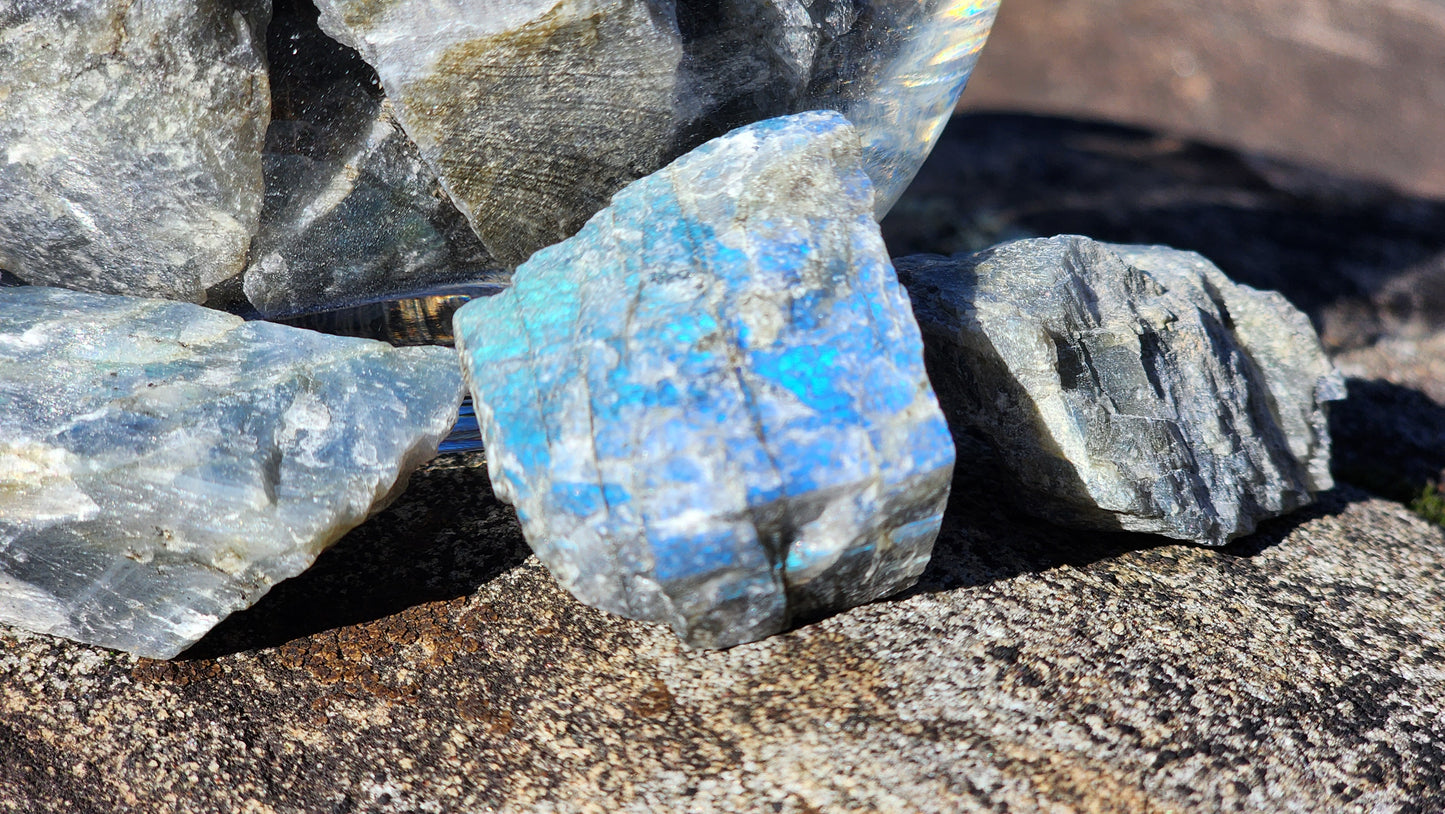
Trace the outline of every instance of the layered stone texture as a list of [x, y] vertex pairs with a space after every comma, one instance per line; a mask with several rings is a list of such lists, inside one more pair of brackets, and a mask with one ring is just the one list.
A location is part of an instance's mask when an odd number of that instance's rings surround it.
[[270, 10], [269, 0], [207, 0], [134, 3], [118, 0], [23, 0], [0, 7], [0, 266], [28, 281], [112, 293], [124, 292], [200, 301], [207, 288], [242, 271], [262, 203], [261, 149], [269, 114], [269, 92], [260, 37]]
[[431, 457], [453, 422], [462, 389], [453, 356], [445, 349], [395, 349], [380, 342], [336, 337], [236, 317], [190, 304], [98, 295], [36, 286], [0, 288], [0, 622], [158, 658], [175, 656], [233, 610], [249, 606], [273, 585], [304, 570], [322, 550], [398, 493], [410, 471]]
[[435, 172], [402, 129], [372, 70], [355, 51], [329, 38], [316, 27], [316, 10], [308, 4], [279, 3], [267, 34], [269, 66], [274, 102], [264, 156], [267, 196], [244, 284], [245, 298], [262, 313], [272, 317], [351, 305], [459, 283], [486, 280], [497, 266], [442, 188]]
[[529, 543], [562, 584], [584, 602], [625, 616], [668, 623], [690, 645], [719, 648], [777, 633], [795, 616], [853, 606], [911, 586], [928, 560], [946, 497], [955, 453], [924, 369], [920, 339], [873, 219], [873, 199], [854, 130], [836, 113], [816, 112], [762, 122], [715, 140], [623, 191], [573, 239], [540, 252], [518, 270], [511, 290], [461, 308], [454, 322], [498, 497], [515, 504]]
[[1253, 530], [1258, 522], [1309, 504], [1314, 493], [1331, 487], [1326, 402], [1344, 398], [1343, 381], [1328, 360], [1307, 317], [1278, 294], [1235, 284], [1200, 255], [1161, 247], [1112, 245], [1069, 236], [1009, 243], [970, 256], [904, 258], [896, 262], [930, 349], [930, 374], [960, 424], [989, 439], [1018, 488], [1022, 506], [1054, 522], [1153, 533], [1217, 546]]
[[514, 266], [536, 249], [569, 236], [621, 186], [663, 164], [675, 126], [674, 106], [681, 46], [671, 9], [643, 0], [529, 0], [499, 4], [485, 0], [467, 0], [444, 7], [412, 2], [373, 3], [366, 0], [320, 0], [322, 29], [359, 51], [374, 66], [403, 123], [485, 245], [499, 260]]
[[870, 4], [855, 0], [729, 0], [719, 3], [630, 0], [529, 0], [504, 4], [475, 0], [441, 6], [421, 0], [320, 0], [321, 26], [356, 49], [374, 66], [403, 123], [492, 254], [505, 265], [515, 265], [535, 250], [569, 236], [623, 186], [712, 137], [749, 122], [812, 109], [837, 109], [856, 125], [864, 143], [864, 166], [877, 188], [875, 214], [885, 214], [929, 152], [972, 69], [997, 10], [996, 0], [923, 4], [898, 0]]
[[281, 316], [363, 303], [460, 283], [503, 279], [495, 263], [439, 186], [436, 176], [393, 117], [389, 103], [383, 102], [359, 123], [362, 131], [340, 156], [318, 160], [298, 155], [268, 153], [268, 176], [278, 179], [278, 191], [266, 214], [244, 282], [245, 298], [266, 316]]

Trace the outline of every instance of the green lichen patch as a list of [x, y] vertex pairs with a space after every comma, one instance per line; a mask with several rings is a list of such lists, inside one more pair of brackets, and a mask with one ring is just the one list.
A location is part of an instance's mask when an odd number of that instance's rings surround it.
[[1410, 501], [1409, 506], [1411, 510], [1428, 520], [1441, 526], [1445, 526], [1445, 483], [1438, 483], [1434, 481], [1429, 481], [1419, 494]]

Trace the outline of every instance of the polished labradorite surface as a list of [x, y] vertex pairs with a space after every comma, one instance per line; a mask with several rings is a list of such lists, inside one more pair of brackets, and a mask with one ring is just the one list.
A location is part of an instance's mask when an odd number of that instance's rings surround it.
[[454, 327], [488, 454], [495, 494], [515, 505], [529, 543], [560, 582], [584, 602], [625, 616], [667, 623], [692, 646], [724, 647], [776, 633], [797, 616], [859, 605], [913, 585], [928, 560], [947, 496], [955, 451], [925, 373], [919, 335], [873, 219], [874, 200], [854, 128], [834, 112], [817, 112], [765, 121], [718, 138], [622, 191], [572, 239], [538, 253], [517, 271], [512, 289], [458, 310]]

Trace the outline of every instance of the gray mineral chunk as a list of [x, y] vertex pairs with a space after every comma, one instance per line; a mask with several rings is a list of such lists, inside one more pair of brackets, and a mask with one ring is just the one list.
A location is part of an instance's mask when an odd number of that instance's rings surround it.
[[361, 121], [351, 148], [335, 159], [317, 161], [296, 154], [268, 153], [267, 174], [280, 192], [268, 196], [268, 205], [244, 281], [245, 296], [263, 315], [282, 316], [393, 297], [453, 284], [504, 278], [491, 270], [496, 264], [440, 187], [436, 176], [384, 103]]
[[447, 4], [358, 0], [320, 0], [322, 29], [359, 51], [375, 67], [401, 121], [492, 255], [514, 267], [536, 249], [569, 236], [621, 186], [661, 166], [676, 127], [674, 107], [681, 42], [671, 10], [646, 0], [518, 0], [504, 3], [470, 0]]
[[410, 471], [431, 457], [455, 417], [462, 386], [453, 353], [444, 349], [395, 349], [383, 343], [325, 335], [236, 317], [190, 304], [83, 293], [38, 286], [0, 289], [0, 622], [155, 657], [173, 657], [231, 612], [250, 605], [276, 583], [306, 569], [321, 551], [399, 493]]
[[0, 6], [0, 266], [31, 282], [97, 291], [202, 300], [206, 288], [233, 276], [243, 269], [263, 201], [261, 150], [269, 114], [270, 97], [260, 36], [270, 12], [270, 0], [162, 0], [137, 4], [127, 0], [13, 0]]
[[279, 5], [268, 30], [269, 66], [274, 105], [265, 150], [266, 201], [244, 281], [245, 298], [264, 315], [274, 317], [400, 297], [453, 284], [497, 279], [490, 271], [497, 266], [442, 188], [434, 171], [402, 129], [373, 69], [354, 50], [325, 35], [316, 25], [317, 11], [307, 3], [304, 8]]
[[896, 262], [929, 347], [930, 373], [947, 409], [960, 425], [989, 439], [1031, 511], [1055, 522], [1160, 534], [1217, 546], [1252, 531], [1258, 522], [1309, 504], [1314, 493], [1331, 487], [1326, 401], [1344, 398], [1343, 381], [1327, 359], [1307, 318], [1280, 295], [1236, 284], [1199, 254], [1161, 247], [1109, 245], [1074, 236], [1012, 242], [966, 257], [913, 256]]
[[816, 109], [837, 109], [859, 130], [864, 167], [875, 187], [875, 215], [886, 213], [933, 146], [979, 56], [998, 9], [997, 0], [968, 3], [919, 3], [912, 0], [510, 0], [459, 0], [445, 4], [416, 0], [319, 0], [321, 27], [374, 64], [403, 124], [494, 257], [512, 268], [536, 250], [571, 235], [619, 189], [715, 136], [756, 121]]

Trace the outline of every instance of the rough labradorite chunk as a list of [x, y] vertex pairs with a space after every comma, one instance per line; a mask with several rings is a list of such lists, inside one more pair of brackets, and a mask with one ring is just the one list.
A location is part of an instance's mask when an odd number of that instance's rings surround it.
[[264, 157], [267, 193], [244, 282], [245, 299], [269, 318], [394, 298], [454, 284], [497, 280], [497, 266], [439, 184], [437, 175], [399, 125], [373, 71], [355, 51], [324, 35], [316, 25], [316, 11], [310, 2], [278, 2], [267, 34], [273, 108]]
[[270, 12], [269, 0], [10, 0], [0, 5], [0, 267], [28, 281], [110, 293], [130, 293], [200, 301], [208, 287], [240, 273], [263, 201], [261, 151], [269, 113], [269, 91], [260, 36]]
[[444, 348], [396, 349], [375, 341], [333, 337], [278, 325], [254, 322], [190, 304], [83, 293], [37, 286], [0, 289], [0, 622], [157, 658], [173, 657], [231, 612], [251, 605], [273, 585], [304, 570], [323, 549], [398, 494], [411, 470], [432, 457], [455, 417], [462, 390], [454, 355]]
[[873, 218], [873, 192], [861, 165], [857, 133], [836, 113], [816, 112], [762, 122], [719, 138], [625, 189], [574, 238], [540, 252], [517, 270], [512, 289], [462, 307], [453, 322], [483, 433], [495, 494], [515, 504], [528, 541], [559, 581], [584, 602], [625, 616], [668, 623], [691, 646], [725, 647], [783, 630], [793, 616], [854, 606], [909, 587], [927, 564], [947, 495], [955, 452], [923, 368], [921, 341]]
[[1235, 284], [1199, 254], [1162, 247], [1113, 245], [1067, 236], [1009, 243], [966, 257], [913, 256], [895, 261], [927, 342], [930, 374], [951, 414], [991, 442], [1020, 488], [1021, 505], [1051, 521], [1106, 529], [1148, 532], [1217, 546], [1252, 531], [1258, 522], [1313, 502], [1313, 493], [1332, 487], [1326, 402], [1344, 398], [1344, 383], [1327, 358], [1307, 317], [1278, 294]]
[[244, 280], [245, 298], [263, 314], [275, 317], [363, 303], [452, 284], [502, 280], [492, 259], [438, 185], [436, 177], [391, 114], [389, 103], [384, 103], [365, 119], [349, 150], [338, 159], [316, 161], [296, 154], [267, 154], [268, 176], [290, 180], [268, 204]]
[[569, 236], [621, 186], [661, 165], [674, 134], [677, 67], [683, 53], [670, 8], [647, 0], [471, 0], [444, 4], [390, 0], [319, 0], [321, 28], [357, 50], [376, 69], [402, 123], [489, 251], [501, 262], [514, 267], [536, 249]]
[[707, 0], [460, 0], [444, 4], [420, 0], [318, 0], [322, 28], [359, 51], [376, 69], [401, 121], [491, 253], [508, 268], [572, 233], [617, 190], [712, 137], [757, 120], [815, 109], [838, 109], [859, 129], [865, 169], [875, 185], [875, 212], [880, 218], [903, 191], [931, 149], [971, 71], [997, 12], [998, 1], [919, 0]]
[[685, 43], [683, 116], [697, 116], [688, 133], [721, 132], [752, 121], [813, 109], [837, 109], [855, 126], [862, 141], [864, 167], [875, 187], [875, 214], [880, 220], [899, 198], [935, 144], [972, 71], [999, 9], [997, 0], [678, 0], [676, 13]]

